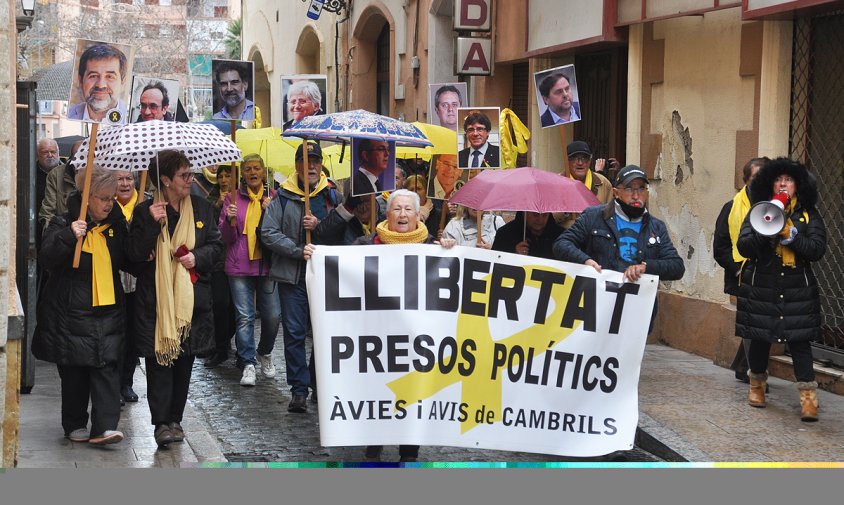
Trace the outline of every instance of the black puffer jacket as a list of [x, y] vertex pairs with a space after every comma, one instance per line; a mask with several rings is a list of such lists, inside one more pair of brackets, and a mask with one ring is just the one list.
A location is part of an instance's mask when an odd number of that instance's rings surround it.
[[[37, 325], [32, 346], [33, 355], [39, 359], [63, 365], [74, 366], [102, 367], [110, 363], [116, 363], [123, 352], [125, 320], [124, 295], [118, 272], [124, 265], [124, 248], [127, 236], [127, 224], [119, 206], [115, 204], [110, 213], [102, 223], [111, 225], [104, 232], [111, 260], [114, 291], [116, 304], [96, 307], [92, 307], [92, 255], [82, 251], [78, 270], [71, 267], [77, 241], [69, 225], [78, 218], [81, 205], [81, 196], [75, 191], [68, 198], [68, 212], [51, 220], [44, 233], [42, 246], [39, 252], [39, 264], [49, 272], [47, 283], [40, 293], [37, 308]], [[89, 229], [95, 224], [88, 222]]]
[[781, 158], [770, 162], [763, 167], [751, 184], [751, 203], [772, 199], [774, 181], [779, 174], [789, 174], [796, 180], [798, 205], [790, 217], [798, 232], [790, 246], [796, 256], [796, 268], [783, 266], [782, 259], [774, 253], [780, 237], [767, 237], [757, 234], [746, 217], [737, 242], [739, 252], [748, 259], [742, 271], [738, 295], [736, 322], [736, 336], [772, 342], [806, 341], [819, 336], [821, 319], [818, 285], [811, 263], [821, 259], [826, 249], [826, 231], [822, 217], [815, 207], [817, 192], [814, 180], [802, 165]]
[[[204, 198], [191, 195], [195, 224], [195, 247], [191, 252], [195, 255], [197, 272], [201, 276], [194, 286], [194, 307], [190, 335], [181, 346], [185, 355], [200, 355], [211, 351], [214, 346], [214, 324], [212, 308], [210, 280], [212, 268], [223, 254], [223, 246], [214, 209]], [[162, 226], [153, 220], [149, 212], [153, 200], [147, 200], [135, 208], [130, 229], [127, 257], [137, 271], [136, 306], [136, 319], [129, 324], [135, 324], [136, 332], [135, 347], [138, 354], [144, 357], [155, 357], [156, 294], [155, 289], [155, 262], [148, 260], [155, 247]], [[171, 237], [180, 215], [167, 205], [167, 215]]]

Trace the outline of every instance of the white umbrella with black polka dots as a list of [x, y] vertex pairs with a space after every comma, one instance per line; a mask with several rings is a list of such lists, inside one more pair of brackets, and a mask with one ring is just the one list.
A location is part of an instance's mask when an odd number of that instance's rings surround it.
[[[192, 171], [199, 172], [203, 167], [242, 160], [241, 152], [235, 143], [212, 124], [190, 123], [154, 120], [115, 127], [104, 128], [97, 130], [93, 163], [105, 169], [137, 171], [147, 170], [151, 160], [155, 158], [158, 152], [165, 150], [177, 150], [183, 152], [190, 161]], [[71, 162], [78, 168], [86, 164], [90, 139], [85, 139]]]

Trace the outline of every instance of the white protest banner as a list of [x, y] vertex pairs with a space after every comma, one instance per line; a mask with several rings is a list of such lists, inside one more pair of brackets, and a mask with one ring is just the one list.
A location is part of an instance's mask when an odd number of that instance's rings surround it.
[[641, 363], [659, 278], [645, 274], [637, 283], [623, 283], [620, 272], [599, 273], [587, 266], [458, 246], [449, 251], [437, 245], [332, 246], [319, 246], [308, 264], [307, 283], [313, 329], [319, 396], [320, 433], [322, 446], [406, 444], [455, 446], [587, 457], [632, 449], [638, 420], [638, 382]]

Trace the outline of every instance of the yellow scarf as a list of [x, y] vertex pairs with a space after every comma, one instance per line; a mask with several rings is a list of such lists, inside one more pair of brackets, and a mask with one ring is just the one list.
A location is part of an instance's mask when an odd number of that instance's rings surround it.
[[204, 176], [209, 183], [213, 184], [217, 184], [217, 175], [216, 173], [212, 173], [208, 168], [209, 167], [203, 167], [202, 170]]
[[[586, 178], [585, 176], [584, 184], [588, 189], [594, 193], [596, 193], [595, 192], [592, 186], [593, 180], [592, 172], [589, 168], [586, 173]], [[569, 170], [568, 177], [571, 179], [575, 179], [575, 178]]]
[[109, 250], [103, 232], [111, 226], [108, 224], [102, 224], [87, 231], [82, 251], [92, 255], [92, 307], [114, 305], [115, 299], [112, 266]]
[[[294, 173], [283, 182], [282, 187], [292, 193], [299, 195], [304, 202], [304, 190], [300, 188], [298, 184], [298, 173]], [[328, 187], [328, 180], [324, 173], [321, 173], [319, 181], [310, 193], [310, 197], [316, 196], [319, 192]]]
[[370, 228], [369, 224], [361, 223], [363, 231], [366, 236], [370, 235]]
[[737, 263], [743, 263], [746, 259], [738, 252], [737, 243], [741, 228], [747, 214], [751, 208], [751, 204], [747, 192], [747, 188], [745, 185], [734, 197], [731, 210], [728, 217], [729, 233], [732, 246], [732, 253], [733, 261]]
[[388, 229], [388, 221], [384, 220], [377, 224], [376, 231], [381, 243], [386, 244], [396, 244], [425, 243], [428, 238], [428, 232], [427, 228], [423, 222], [419, 222], [416, 230], [409, 232], [395, 232]]
[[138, 199], [138, 194], [137, 190], [133, 190], [133, 194], [130, 200], [124, 205], [119, 202], [119, 200], [115, 199], [122, 211], [127, 222], [131, 222], [133, 211]]
[[262, 204], [263, 188], [257, 193], [253, 193], [251, 189], [247, 186], [247, 190], [250, 202], [247, 208], [244, 227], [243, 231], [243, 235], [247, 235], [249, 258], [251, 260], [262, 259], [262, 254], [261, 249], [257, 239], [257, 235], [256, 230], [261, 216], [262, 208]]
[[528, 152], [526, 140], [530, 139], [531, 135], [530, 131], [523, 123], [513, 111], [508, 108], [503, 108], [500, 113], [500, 148], [501, 168], [512, 168], [516, 166], [517, 159], [518, 155]]
[[[155, 329], [155, 351], [157, 363], [171, 367], [181, 352], [181, 343], [189, 336], [194, 305], [194, 288], [191, 282], [189, 271], [180, 264], [173, 254], [182, 244], [192, 251], [195, 246], [195, 228], [194, 215], [190, 195], [182, 200], [180, 208], [180, 216], [171, 239], [166, 219], [159, 236], [155, 251], [156, 322]], [[161, 200], [160, 194], [156, 194], [155, 201]]]
[[[783, 266], [794, 268], [796, 267], [796, 256], [793, 250], [787, 245], [778, 244], [776, 247], [776, 253], [782, 260]], [[792, 214], [797, 205], [797, 198], [796, 196], [789, 201], [789, 205], [785, 208], [785, 212], [788, 217], [783, 230], [778, 234], [783, 238], [789, 238], [790, 234], [790, 230], [793, 225], [791, 217]], [[807, 223], [808, 221], [808, 213], [804, 210], [803, 215]]]

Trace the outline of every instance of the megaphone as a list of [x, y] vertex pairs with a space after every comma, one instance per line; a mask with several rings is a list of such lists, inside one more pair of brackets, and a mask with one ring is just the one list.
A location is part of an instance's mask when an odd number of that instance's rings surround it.
[[761, 235], [770, 237], [776, 235], [781, 232], [785, 225], [786, 221], [785, 208], [789, 202], [789, 198], [787, 192], [781, 192], [776, 195], [769, 201], [759, 202], [752, 207], [749, 214], [750, 223], [754, 230]]

